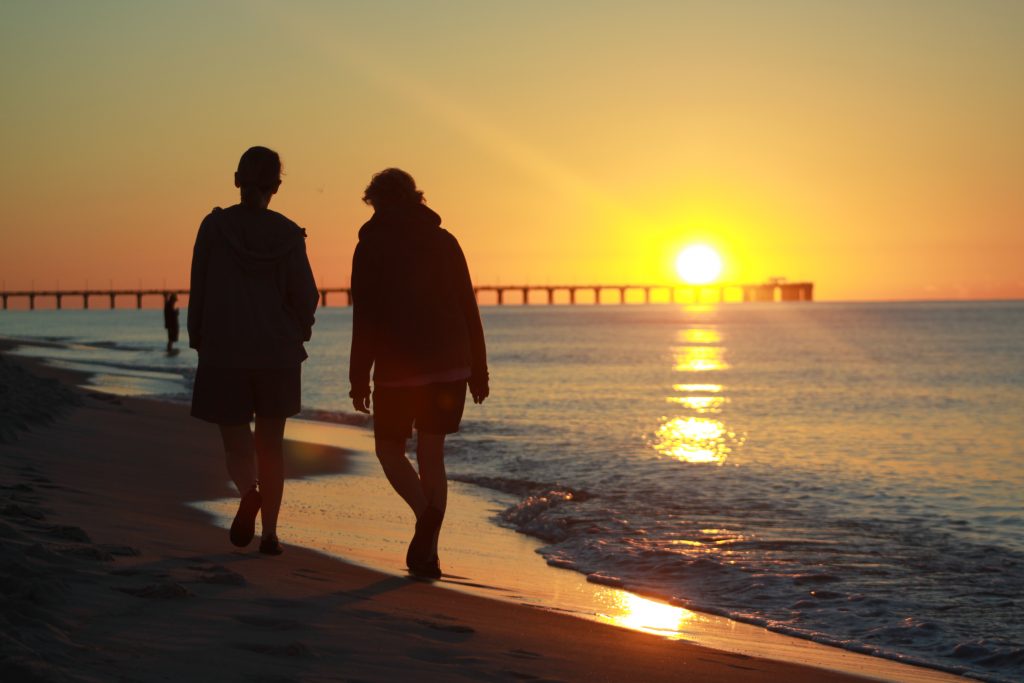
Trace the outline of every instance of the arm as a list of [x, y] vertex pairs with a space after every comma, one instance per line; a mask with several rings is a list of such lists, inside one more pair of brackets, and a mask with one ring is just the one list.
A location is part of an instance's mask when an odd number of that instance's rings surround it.
[[489, 375], [487, 363], [485, 338], [476, 297], [466, 259], [457, 241], [453, 236], [452, 241], [458, 280], [459, 295], [469, 337], [471, 356], [471, 376], [469, 382], [470, 391], [475, 403], [481, 403], [489, 396]]
[[311, 268], [308, 257], [305, 244], [305, 234], [303, 230], [303, 242], [292, 253], [292, 266], [289, 270], [286, 286], [286, 296], [288, 308], [292, 313], [300, 327], [304, 341], [309, 341], [315, 321], [314, 314], [319, 302], [319, 294]]
[[373, 295], [370, 279], [371, 274], [364, 245], [357, 244], [353, 257], [351, 284], [351, 296], [353, 308], [353, 325], [350, 358], [349, 376], [351, 387], [350, 396], [357, 411], [368, 412], [368, 404], [370, 393], [370, 371], [374, 361]]
[[199, 351], [202, 341], [202, 321], [205, 302], [206, 282], [209, 257], [209, 235], [211, 228], [207, 217], [201, 225], [197, 234], [194, 246], [191, 267], [187, 323], [190, 347]]

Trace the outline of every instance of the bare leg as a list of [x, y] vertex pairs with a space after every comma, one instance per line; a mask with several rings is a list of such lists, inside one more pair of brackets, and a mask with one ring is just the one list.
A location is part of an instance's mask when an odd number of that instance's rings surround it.
[[410, 507], [418, 520], [427, 506], [427, 500], [422, 489], [420, 479], [405, 453], [406, 439], [394, 439], [376, 438], [375, 443], [377, 456], [388, 480], [394, 489]]
[[241, 496], [245, 494], [256, 481], [255, 472], [253, 437], [248, 423], [238, 425], [219, 425], [225, 452], [227, 470]]
[[286, 418], [256, 416], [255, 429], [255, 447], [257, 459], [262, 503], [261, 508], [262, 534], [264, 538], [275, 536], [283, 492], [283, 435]]
[[442, 512], [446, 510], [447, 494], [447, 480], [444, 459], [445, 434], [430, 434], [419, 432], [417, 439], [417, 458], [419, 469], [420, 484], [424, 495], [429, 504]]
[[[428, 504], [441, 512], [442, 518], [446, 508], [448, 483], [444, 461], [444, 434], [431, 434], [418, 432], [417, 443], [417, 456], [421, 489]], [[432, 545], [435, 557], [437, 553], [437, 545], [440, 527], [432, 540]]]

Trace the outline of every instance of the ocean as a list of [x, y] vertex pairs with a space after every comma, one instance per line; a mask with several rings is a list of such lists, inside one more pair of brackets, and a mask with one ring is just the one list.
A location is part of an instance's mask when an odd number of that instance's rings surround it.
[[[542, 554], [550, 565], [586, 573], [593, 582], [619, 586], [677, 604], [861, 652], [902, 659], [998, 682], [1024, 678], [1024, 302], [834, 303], [807, 304], [645, 305], [483, 307], [493, 394], [482, 406], [467, 405], [462, 434], [449, 440], [447, 463], [451, 478], [510, 493], [514, 502], [492, 520], [542, 540]], [[196, 363], [193, 351], [167, 356], [159, 309], [0, 311], [0, 336], [60, 343], [29, 352], [91, 368], [98, 386], [123, 393], [187, 399]], [[359, 424], [346, 393], [351, 310], [331, 307], [320, 311], [303, 373], [305, 418]]]

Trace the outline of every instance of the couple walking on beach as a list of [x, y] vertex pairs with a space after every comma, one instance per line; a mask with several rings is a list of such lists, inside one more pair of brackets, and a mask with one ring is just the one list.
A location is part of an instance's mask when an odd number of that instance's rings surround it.
[[[442, 228], [440, 216], [427, 207], [410, 174], [391, 167], [373, 176], [362, 198], [375, 212], [360, 230], [352, 267], [353, 324], [349, 374], [354, 409], [373, 414], [376, 453], [388, 481], [414, 512], [416, 521], [406, 560], [411, 574], [434, 578], [442, 576], [436, 547], [448, 500], [444, 460], [444, 437], [459, 430], [467, 387], [476, 403], [483, 403], [489, 392], [484, 334], [466, 261], [455, 237]], [[241, 498], [230, 532], [231, 543], [244, 548], [253, 540], [257, 513], [262, 517], [261, 554], [281, 554], [276, 526], [283, 493], [283, 436], [286, 419], [300, 412], [301, 363], [307, 356], [302, 343], [310, 339], [319, 297], [305, 247], [305, 230], [267, 206], [281, 185], [281, 163], [276, 151], [256, 146], [242, 154], [234, 180], [242, 201], [226, 209], [215, 208], [201, 223], [193, 251], [188, 318], [189, 345], [199, 352], [191, 415], [219, 425], [228, 470]], [[406, 456], [406, 444], [415, 426], [418, 472]]]

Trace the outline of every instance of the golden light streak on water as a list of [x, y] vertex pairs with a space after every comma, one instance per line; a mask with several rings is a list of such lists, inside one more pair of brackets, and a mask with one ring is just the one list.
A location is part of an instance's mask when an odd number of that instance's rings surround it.
[[716, 413], [721, 412], [721, 407], [728, 400], [724, 397], [716, 396], [673, 396], [666, 398], [667, 402], [684, 406], [699, 414], [712, 413]]
[[684, 393], [702, 392], [711, 393], [721, 393], [724, 387], [720, 384], [674, 384], [672, 387], [673, 391]]
[[706, 346], [677, 346], [672, 349], [674, 356], [674, 362], [673, 369], [678, 372], [702, 372], [728, 369], [729, 365], [724, 358], [724, 349], [720, 347]]
[[678, 342], [684, 344], [699, 344], [708, 345], [721, 343], [722, 339], [722, 335], [718, 330], [711, 328], [685, 328], [677, 332], [676, 337]]
[[618, 626], [640, 631], [662, 635], [666, 632], [678, 632], [684, 624], [695, 619], [697, 614], [689, 610], [624, 592], [616, 592], [611, 611], [616, 613], [599, 615], [601, 621]]
[[676, 417], [666, 421], [656, 430], [653, 446], [660, 454], [690, 463], [721, 463], [726, 459], [729, 449], [726, 444], [726, 429], [722, 422], [713, 419], [696, 417]]

